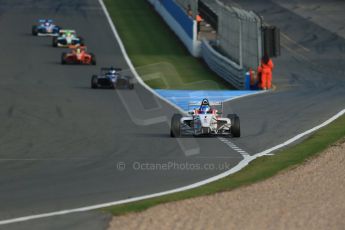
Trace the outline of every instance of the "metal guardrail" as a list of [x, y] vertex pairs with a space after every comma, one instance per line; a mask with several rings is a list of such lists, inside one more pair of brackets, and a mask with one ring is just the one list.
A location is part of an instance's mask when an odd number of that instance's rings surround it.
[[243, 68], [242, 68], [236, 63], [232, 61], [226, 57], [222, 55], [213, 48], [207, 40], [203, 40], [202, 43], [202, 47], [201, 51], [202, 57], [209, 67], [212, 70], [216, 73], [226, 81], [233, 85], [235, 87], [239, 89], [245, 89], [245, 76]]

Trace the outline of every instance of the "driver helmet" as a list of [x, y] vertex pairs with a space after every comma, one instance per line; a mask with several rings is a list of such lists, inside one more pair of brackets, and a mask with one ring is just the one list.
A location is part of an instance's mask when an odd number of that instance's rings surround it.
[[48, 22], [45, 22], [45, 26], [50, 26], [50, 22], [46, 21]]
[[206, 105], [201, 105], [200, 108], [200, 112], [201, 114], [205, 114], [210, 111], [210, 106]]
[[80, 54], [81, 53], [81, 49], [79, 48], [77, 48], [76, 51], [76, 53]]
[[109, 74], [111, 75], [115, 75], [116, 74], [116, 70], [112, 67], [111, 69], [110, 67]]

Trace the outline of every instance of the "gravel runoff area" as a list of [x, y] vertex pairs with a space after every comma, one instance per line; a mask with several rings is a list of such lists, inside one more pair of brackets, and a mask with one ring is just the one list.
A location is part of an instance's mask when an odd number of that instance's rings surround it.
[[275, 229], [344, 229], [345, 221], [345, 140], [330, 147], [327, 151], [299, 166], [293, 169], [285, 171], [270, 179], [255, 184], [230, 191], [202, 197], [159, 205], [143, 212], [114, 217], [110, 224], [109, 230], [118, 229]]

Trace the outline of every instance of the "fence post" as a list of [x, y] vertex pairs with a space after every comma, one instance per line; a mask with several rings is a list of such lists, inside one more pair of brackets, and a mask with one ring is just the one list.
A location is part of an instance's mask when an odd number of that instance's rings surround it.
[[239, 23], [239, 63], [241, 70], [243, 67], [243, 58], [242, 54], [243, 56], [242, 51], [242, 22], [240, 18], [238, 19]]
[[258, 22], [258, 58], [257, 56], [258, 60], [258, 61], [259, 66], [261, 62], [262, 52], [263, 48], [262, 47], [262, 20], [261, 16], [258, 16], [257, 14]]

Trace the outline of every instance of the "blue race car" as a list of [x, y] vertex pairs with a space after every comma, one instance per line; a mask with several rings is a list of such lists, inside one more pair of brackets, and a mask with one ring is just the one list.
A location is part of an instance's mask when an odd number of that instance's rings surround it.
[[53, 23], [53, 20], [49, 19], [41, 19], [37, 22], [39, 22], [39, 25], [33, 25], [32, 28], [32, 35], [37, 36], [58, 36], [61, 28]]
[[112, 67], [108, 68], [101, 68], [101, 71], [100, 75], [93, 75], [91, 81], [91, 88], [95, 89], [100, 88], [121, 89], [133, 89], [134, 85], [131, 81], [131, 77], [127, 76], [122, 76], [120, 72], [121, 72], [122, 68], [115, 68]]

